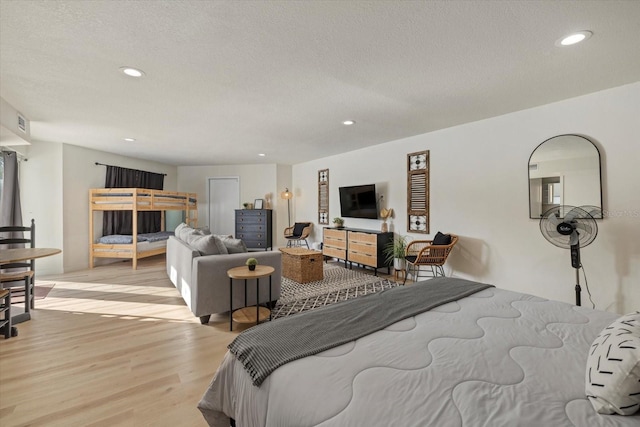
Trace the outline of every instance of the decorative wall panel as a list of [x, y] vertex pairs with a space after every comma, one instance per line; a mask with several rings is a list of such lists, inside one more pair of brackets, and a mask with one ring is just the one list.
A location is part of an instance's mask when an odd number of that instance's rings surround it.
[[429, 234], [429, 150], [407, 154], [407, 232]]
[[329, 169], [318, 170], [318, 223], [322, 225], [329, 224]]

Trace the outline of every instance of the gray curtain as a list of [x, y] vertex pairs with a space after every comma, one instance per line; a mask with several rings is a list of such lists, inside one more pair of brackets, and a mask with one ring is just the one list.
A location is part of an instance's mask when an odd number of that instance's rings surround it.
[[[18, 168], [17, 153], [14, 152], [2, 151], [3, 171], [3, 180], [2, 191], [0, 194], [0, 227], [7, 226], [23, 226], [22, 218], [18, 177]], [[23, 232], [4, 232], [0, 234], [0, 238], [23, 238]], [[24, 247], [24, 243], [14, 243], [8, 244], [0, 245], [0, 249], [20, 248]], [[18, 284], [18, 282], [6, 282], [0, 288], [13, 286]], [[19, 271], [23, 269], [2, 269], [0, 271], [7, 272]]]
[[23, 226], [22, 217], [18, 177], [18, 168], [17, 153], [13, 152], [3, 151], [2, 155], [4, 167], [4, 176], [1, 196], [0, 199], [0, 226]]

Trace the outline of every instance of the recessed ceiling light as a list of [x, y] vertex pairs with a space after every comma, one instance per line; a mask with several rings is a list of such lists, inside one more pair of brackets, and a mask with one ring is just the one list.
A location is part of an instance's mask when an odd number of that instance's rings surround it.
[[347, 121], [343, 121], [343, 125], [347, 125], [347, 126], [355, 124], [355, 121], [351, 120], [345, 120]]
[[125, 141], [129, 142], [133, 142], [136, 140], [133, 138], [124, 138]]
[[556, 42], [556, 46], [568, 46], [573, 45], [588, 39], [592, 36], [593, 32], [584, 30], [586, 31], [581, 31], [573, 33], [560, 39]]
[[125, 67], [120, 67], [120, 71], [125, 74], [132, 77], [141, 77], [145, 75], [145, 73], [141, 70], [131, 67]]
[[263, 153], [259, 153], [258, 156], [263, 157], [265, 157], [267, 155]]

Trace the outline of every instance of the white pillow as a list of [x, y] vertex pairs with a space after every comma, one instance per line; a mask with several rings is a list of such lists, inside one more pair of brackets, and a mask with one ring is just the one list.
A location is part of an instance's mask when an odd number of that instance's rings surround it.
[[594, 341], [589, 351], [586, 369], [586, 394], [597, 413], [604, 414], [610, 414], [631, 415], [640, 409], [640, 311], [622, 316], [601, 332]]

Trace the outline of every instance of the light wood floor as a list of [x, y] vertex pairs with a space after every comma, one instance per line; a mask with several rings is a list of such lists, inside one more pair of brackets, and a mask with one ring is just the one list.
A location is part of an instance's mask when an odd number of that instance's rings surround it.
[[6, 340], [0, 338], [0, 423], [2, 427], [23, 426], [207, 426], [196, 406], [226, 352], [226, 347], [244, 327], [235, 325], [233, 333], [228, 331], [227, 315], [212, 316], [210, 323], [204, 327], [192, 314], [166, 275], [163, 255], [139, 261], [137, 271], [132, 271], [130, 261], [57, 276], [40, 277], [36, 285], [55, 284], [45, 299], [38, 300], [30, 321], [18, 325], [19, 336]]
[[140, 261], [134, 272], [129, 261], [79, 272], [39, 279], [36, 284], [56, 283], [45, 299], [36, 301], [36, 308], [32, 313], [32, 320], [18, 325], [19, 336], [6, 340], [0, 338], [0, 426], [207, 426], [196, 406], [209, 383], [229, 344], [239, 332], [228, 332], [228, 316], [213, 316], [209, 325], [203, 326], [192, 314], [166, 275], [163, 255]]

